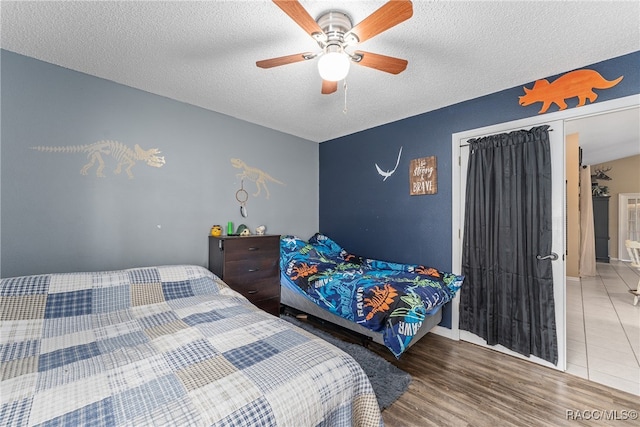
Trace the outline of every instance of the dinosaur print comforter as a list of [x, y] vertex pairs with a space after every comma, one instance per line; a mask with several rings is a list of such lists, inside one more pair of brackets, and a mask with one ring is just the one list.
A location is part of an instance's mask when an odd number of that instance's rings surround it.
[[281, 274], [314, 303], [335, 314], [377, 332], [382, 332], [385, 344], [396, 357], [400, 357], [428, 315], [435, 312], [443, 305], [452, 299], [463, 283], [463, 277], [420, 265], [402, 264], [369, 259], [350, 254], [327, 236], [317, 233], [308, 242], [293, 236], [281, 236]]

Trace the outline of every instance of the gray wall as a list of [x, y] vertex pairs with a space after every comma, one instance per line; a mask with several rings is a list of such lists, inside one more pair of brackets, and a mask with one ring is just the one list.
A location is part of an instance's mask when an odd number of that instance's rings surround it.
[[[0, 258], [1, 277], [52, 272], [89, 271], [163, 264], [190, 263], [207, 266], [208, 230], [214, 224], [243, 223], [252, 228], [265, 223], [269, 234], [312, 235], [318, 228], [318, 144], [216, 113], [6, 51], [1, 49], [1, 75]], [[31, 149], [40, 146], [83, 146], [104, 140], [117, 141], [132, 149], [137, 143], [142, 149], [158, 148], [167, 163], [158, 169], [138, 160], [132, 169], [133, 178], [114, 173], [117, 163], [112, 154], [103, 153], [104, 177], [96, 177], [97, 163], [84, 176], [79, 171], [89, 160], [86, 152], [48, 152]], [[269, 182], [270, 198], [263, 193], [255, 197], [256, 183], [245, 178], [244, 185], [249, 194], [247, 219], [241, 217], [235, 195], [240, 186], [239, 171], [230, 162], [230, 158], [239, 158], [285, 184]]]

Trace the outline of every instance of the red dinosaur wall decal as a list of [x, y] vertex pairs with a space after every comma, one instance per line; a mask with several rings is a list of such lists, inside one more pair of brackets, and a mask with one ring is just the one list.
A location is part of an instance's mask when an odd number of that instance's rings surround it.
[[551, 83], [545, 79], [537, 80], [531, 89], [523, 87], [525, 95], [519, 97], [519, 104], [522, 106], [527, 106], [537, 102], [542, 102], [543, 104], [539, 114], [545, 113], [554, 102], [559, 108], [559, 110], [563, 110], [567, 108], [566, 99], [577, 97], [579, 100], [578, 107], [584, 105], [588, 99], [591, 104], [596, 100], [598, 96], [592, 89], [608, 89], [618, 84], [623, 79], [623, 75], [612, 81], [608, 81], [601, 76], [598, 72], [593, 70], [584, 69], [570, 72], [561, 76]]

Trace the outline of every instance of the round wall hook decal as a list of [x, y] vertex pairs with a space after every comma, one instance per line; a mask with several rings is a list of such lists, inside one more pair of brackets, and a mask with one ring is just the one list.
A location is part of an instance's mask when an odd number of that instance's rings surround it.
[[248, 199], [248, 194], [246, 190], [244, 190], [243, 185], [243, 179], [241, 182], [241, 187], [236, 193], [236, 199], [240, 204], [240, 213], [242, 217], [246, 218], [248, 215], [246, 207], [246, 203]]

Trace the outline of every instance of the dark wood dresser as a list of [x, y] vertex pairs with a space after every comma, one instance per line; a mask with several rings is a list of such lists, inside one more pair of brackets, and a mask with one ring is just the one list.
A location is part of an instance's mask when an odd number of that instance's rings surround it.
[[232, 288], [240, 293], [261, 309], [277, 316], [280, 309], [280, 282], [279, 259], [280, 250], [279, 245], [280, 235], [269, 235], [255, 236], [229, 236], [209, 237], [209, 269]]

